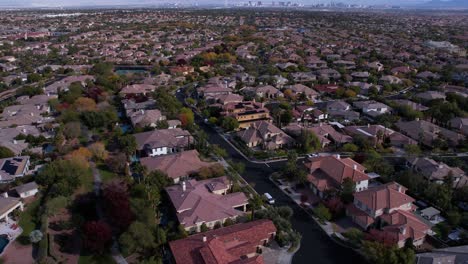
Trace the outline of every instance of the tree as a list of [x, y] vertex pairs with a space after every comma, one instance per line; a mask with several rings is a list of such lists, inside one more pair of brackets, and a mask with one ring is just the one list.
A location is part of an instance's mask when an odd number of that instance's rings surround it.
[[356, 185], [354, 181], [350, 178], [345, 178], [343, 181], [341, 188], [341, 200], [346, 204], [353, 202], [353, 193], [354, 195]]
[[132, 155], [136, 152], [137, 148], [137, 145], [135, 137], [133, 135], [127, 134], [129, 135], [123, 135], [118, 137], [117, 140], [118, 144], [120, 148], [127, 156], [131, 156]]
[[217, 156], [220, 157], [224, 158], [228, 156], [228, 155], [227, 151], [223, 148], [222, 149], [219, 145], [213, 144], [215, 145], [211, 145], [212, 153]]
[[357, 152], [359, 149], [360, 148], [356, 145], [352, 143], [345, 143], [347, 144], [343, 145], [343, 151], [348, 152]]
[[127, 173], [127, 156], [123, 153], [119, 153], [116, 155], [111, 156], [106, 159], [106, 163], [108, 168], [115, 173], [119, 174], [124, 175]]
[[405, 145], [404, 150], [405, 148], [405, 151], [409, 157], [413, 157], [418, 156], [421, 154], [421, 150], [418, 145], [414, 144], [407, 144], [409, 145]]
[[42, 76], [40, 74], [36, 73], [32, 73], [27, 76], [27, 82], [30, 83], [35, 83], [40, 81]]
[[103, 197], [105, 212], [108, 218], [111, 222], [113, 226], [119, 230], [123, 230], [127, 228], [133, 220], [135, 216], [131, 210], [130, 205], [129, 197], [126, 184], [122, 182], [116, 181], [112, 181], [104, 185], [103, 190]]
[[256, 194], [252, 194], [250, 200], [249, 198], [249, 202], [251, 209], [251, 219], [253, 220], [255, 216], [255, 210], [259, 210], [263, 205], [263, 200], [260, 195]]
[[106, 160], [108, 157], [108, 153], [105, 147], [104, 143], [100, 142], [95, 142], [88, 147], [89, 151], [91, 152], [94, 159], [101, 161]]
[[239, 122], [235, 118], [227, 116], [228, 117], [223, 117], [221, 120], [221, 127], [227, 131], [232, 131], [238, 128], [239, 126]]
[[209, 229], [205, 223], [203, 223], [200, 227], [200, 232], [204, 233], [205, 232], [209, 231]]
[[91, 221], [84, 224], [83, 229], [83, 238], [84, 236], [83, 242], [84, 246], [93, 253], [98, 254], [102, 254], [108, 249], [111, 244], [112, 240], [112, 231], [109, 225], [102, 221]]
[[447, 213], [447, 219], [449, 224], [453, 227], [455, 227], [459, 225], [461, 221], [462, 217], [460, 213], [457, 211], [453, 210], [448, 212]]
[[65, 196], [70, 196], [81, 184], [83, 178], [87, 177], [91, 177], [90, 171], [85, 167], [78, 160], [71, 158], [73, 159], [61, 160], [56, 160], [46, 165], [44, 169], [40, 171], [36, 178], [37, 183], [47, 188], [49, 192], [50, 197]]
[[9, 148], [2, 146], [0, 146], [0, 158], [6, 158], [13, 157], [15, 156], [14, 152], [9, 149]]
[[228, 218], [224, 221], [223, 226], [225, 227], [230, 226], [235, 224], [235, 221], [230, 218]]
[[331, 220], [332, 216], [329, 210], [323, 204], [319, 204], [318, 206], [313, 209], [314, 214], [319, 218], [319, 219], [328, 221]]
[[74, 109], [79, 112], [88, 111], [95, 111], [96, 109], [96, 103], [93, 99], [85, 97], [79, 97], [73, 104], [73, 109]]
[[64, 125], [63, 133], [64, 135], [67, 139], [73, 139], [79, 137], [81, 134], [81, 126], [80, 122], [69, 122]]
[[349, 228], [344, 234], [343, 232], [343, 236], [349, 239], [352, 243], [356, 245], [360, 244], [364, 237], [364, 235], [362, 231], [356, 228]]
[[29, 235], [29, 239], [32, 244], [37, 243], [43, 239], [43, 233], [39, 230], [33, 230]]
[[194, 115], [191, 109], [185, 107], [180, 110], [179, 115], [178, 117], [181, 122], [183, 127], [186, 128], [193, 126], [194, 122]]
[[119, 239], [119, 243], [122, 249], [123, 255], [129, 255], [136, 252], [140, 253], [144, 253], [144, 252], [155, 248], [157, 245], [155, 241], [155, 238], [152, 232], [148, 232], [148, 228], [145, 224], [138, 221], [134, 221], [130, 226], [127, 231], [122, 234]]
[[380, 264], [410, 264], [414, 263], [415, 256], [413, 249], [405, 248], [399, 249], [394, 246], [390, 247], [380, 243], [371, 241], [363, 241], [363, 245], [362, 250], [364, 254], [368, 259], [371, 263]]
[[321, 144], [320, 140], [314, 132], [305, 129], [301, 131], [301, 135], [299, 141], [300, 142], [302, 151], [306, 153], [313, 151], [315, 151], [321, 148]]
[[283, 175], [287, 176], [286, 177], [291, 179], [295, 178], [296, 174], [298, 170], [297, 163], [297, 153], [294, 151], [289, 151], [288, 153], [286, 166], [284, 167], [283, 171]]

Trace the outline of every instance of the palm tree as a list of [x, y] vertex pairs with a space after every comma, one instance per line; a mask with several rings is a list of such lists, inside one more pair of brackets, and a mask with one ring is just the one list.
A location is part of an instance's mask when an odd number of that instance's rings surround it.
[[263, 200], [260, 195], [256, 194], [253, 194], [249, 200], [249, 203], [251, 207], [251, 219], [253, 220], [254, 218], [255, 210], [259, 210], [262, 206], [263, 204]]

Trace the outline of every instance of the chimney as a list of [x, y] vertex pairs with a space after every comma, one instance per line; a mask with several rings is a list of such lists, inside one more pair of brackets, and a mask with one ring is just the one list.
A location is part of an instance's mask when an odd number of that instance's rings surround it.
[[22, 130], [23, 133], [26, 133], [26, 129], [24, 127]]
[[340, 154], [336, 154], [336, 158], [339, 159], [340, 159]]
[[442, 169], [444, 167], [443, 164], [439, 164], [438, 167], [440, 169]]
[[5, 192], [3, 194], [2, 192], [2, 196], [5, 198], [8, 198], [8, 194], [9, 193]]
[[420, 119], [419, 118], [415, 118], [415, 121], [419, 121]]
[[357, 164], [353, 164], [353, 170], [357, 170]]
[[17, 140], [14, 139], [13, 142], [13, 144], [17, 144]]
[[403, 190], [401, 185], [398, 184], [397, 187], [398, 192], [402, 193]]
[[367, 127], [370, 128], [370, 123], [369, 124], [368, 122]]
[[145, 113], [144, 109], [141, 109], [140, 111], [142, 115]]
[[186, 190], [186, 184], [184, 180], [182, 183], [182, 189], [184, 193]]
[[202, 240], [203, 242], [207, 242], [207, 238], [206, 235], [203, 235]]
[[29, 114], [32, 116], [34, 116], [34, 113], [32, 112]]

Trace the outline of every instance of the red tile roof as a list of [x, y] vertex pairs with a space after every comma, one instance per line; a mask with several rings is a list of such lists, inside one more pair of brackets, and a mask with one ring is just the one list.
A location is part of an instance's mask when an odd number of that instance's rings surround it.
[[405, 204], [411, 203], [415, 200], [413, 198], [405, 194], [406, 188], [397, 183], [393, 182], [365, 190], [354, 194], [354, 198], [371, 209], [375, 211], [383, 209], [392, 209], [397, 208]]
[[323, 157], [319, 157], [311, 158], [309, 163], [306, 163], [306, 166], [310, 173], [308, 177], [309, 181], [315, 184], [314, 182], [326, 188], [333, 186], [336, 188], [340, 186], [343, 182], [345, 178], [351, 178], [354, 182], [358, 182], [370, 179], [364, 171], [366, 169], [361, 165], [350, 158], [339, 158], [336, 156], [325, 156]]
[[182, 183], [186, 185], [185, 192], [181, 184], [170, 186], [165, 189], [172, 203], [176, 210], [179, 222], [187, 228], [205, 222], [221, 221], [224, 219], [244, 215], [244, 211], [241, 211], [233, 208], [248, 204], [248, 199], [243, 192], [236, 192], [224, 195], [216, 194], [210, 191], [216, 189], [227, 189], [231, 186], [226, 176], [200, 181], [192, 180]]
[[373, 238], [384, 243], [389, 244], [395, 244], [399, 242], [405, 241], [409, 238], [416, 240], [422, 239], [431, 228], [410, 211], [397, 210], [389, 214], [385, 214], [381, 216], [382, 220], [389, 224], [383, 227], [382, 230], [371, 229], [370, 233]]
[[[276, 232], [276, 228], [271, 220], [259, 220], [251, 222], [239, 224], [198, 234], [182, 239], [170, 242], [169, 244], [175, 260], [176, 264], [230, 264], [263, 263], [263, 257], [256, 255], [247, 259], [247, 255], [255, 253], [259, 245], [263, 245], [263, 240], [272, 238], [272, 234]], [[202, 240], [206, 236], [206, 243]]]

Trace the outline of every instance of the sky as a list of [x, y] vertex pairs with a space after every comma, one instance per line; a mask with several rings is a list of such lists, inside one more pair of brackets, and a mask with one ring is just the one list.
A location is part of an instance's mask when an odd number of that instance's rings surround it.
[[[222, 4], [225, 0], [0, 0], [0, 6], [9, 7], [50, 7], [85, 6], [104, 5], [108, 6], [117, 5], [155, 5], [163, 3], [182, 3], [191, 4], [198, 3], [200, 4], [207, 3], [211, 4], [216, 3]], [[423, 3], [430, 0], [273, 0], [277, 2], [282, 1], [289, 1], [297, 3], [306, 4], [321, 3], [340, 2], [354, 4], [375, 4], [402, 5], [407, 5]], [[248, 2], [248, 0], [226, 0], [230, 3], [243, 3]], [[262, 0], [266, 3], [271, 3], [272, 0]], [[254, 2], [258, 0], [253, 0]]]

